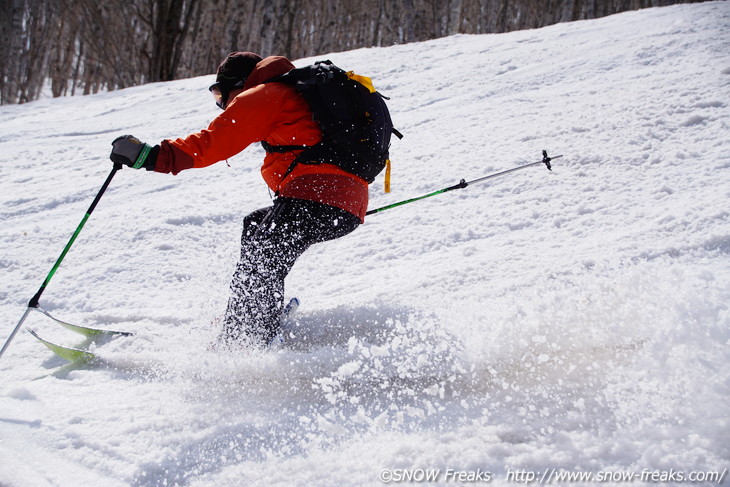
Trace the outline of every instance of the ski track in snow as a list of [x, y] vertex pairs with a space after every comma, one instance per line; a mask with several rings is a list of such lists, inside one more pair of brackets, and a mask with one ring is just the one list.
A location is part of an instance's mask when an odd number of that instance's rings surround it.
[[[500, 35], [456, 36], [420, 43], [329, 54], [297, 61], [298, 66], [323, 58], [372, 77], [377, 88], [389, 97], [395, 126], [407, 136], [393, 142], [393, 194], [383, 194], [381, 178], [371, 188], [371, 209], [540, 159], [542, 148], [557, 156], [552, 173], [537, 167], [372, 216], [353, 235], [312, 248], [293, 268], [286, 290], [303, 301], [284, 347], [266, 352], [211, 352], [236, 257], [242, 217], [271, 202], [257, 171], [264, 151], [252, 147], [225, 163], [175, 176], [120, 170], [42, 298], [41, 306], [66, 321], [137, 332], [136, 336], [97, 341], [80, 338], [33, 312], [26, 324], [58, 343], [89, 347], [102, 358], [96, 365], [67, 364], [22, 331], [0, 361], [0, 486], [325, 485], [379, 485], [382, 469], [412, 468], [492, 471], [492, 485], [506, 485], [510, 469], [588, 471], [720, 471], [730, 467], [728, 404], [730, 397], [730, 204], [730, 2], [709, 2], [629, 12], [610, 17]], [[129, 132], [151, 143], [200, 130], [216, 115], [206, 76], [95, 95], [0, 107], [0, 283], [0, 316], [9, 334], [112, 167], [107, 158], [113, 138]]]

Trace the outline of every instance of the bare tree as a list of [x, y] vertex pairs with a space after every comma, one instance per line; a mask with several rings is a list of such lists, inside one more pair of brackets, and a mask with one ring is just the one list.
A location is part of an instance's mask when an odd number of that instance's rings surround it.
[[148, 48], [151, 52], [146, 56], [148, 60], [148, 80], [153, 81], [168, 81], [176, 78], [177, 72], [187, 36], [191, 26], [200, 14], [200, 2], [196, 0], [154, 0], [151, 4], [150, 14], [151, 34]]
[[48, 5], [41, 0], [3, 0], [0, 7], [3, 13], [0, 23], [0, 34], [4, 47], [0, 59], [2, 67], [0, 83], [0, 104], [21, 103], [39, 98], [47, 75], [51, 49], [46, 44], [46, 39], [50, 37], [57, 23], [59, 5], [55, 3]]

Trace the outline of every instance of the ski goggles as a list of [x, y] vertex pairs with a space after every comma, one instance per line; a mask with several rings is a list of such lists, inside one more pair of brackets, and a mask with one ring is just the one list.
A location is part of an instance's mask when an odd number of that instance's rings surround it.
[[246, 80], [244, 78], [231, 86], [227, 83], [218, 81], [209, 87], [209, 91], [213, 94], [217, 106], [222, 109], [225, 109], [231, 91], [241, 88], [244, 86]]

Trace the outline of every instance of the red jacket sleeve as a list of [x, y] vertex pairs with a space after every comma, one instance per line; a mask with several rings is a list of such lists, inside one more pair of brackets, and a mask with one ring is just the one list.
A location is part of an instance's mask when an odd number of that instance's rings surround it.
[[212, 121], [208, 128], [183, 138], [162, 141], [155, 167], [156, 172], [176, 174], [183, 170], [194, 168], [201, 168], [229, 158], [237, 154], [253, 143], [263, 140], [272, 130], [280, 117], [280, 113], [289, 93], [282, 93], [281, 90], [287, 88], [278, 83], [259, 85], [243, 92], [233, 99], [224, 112]]

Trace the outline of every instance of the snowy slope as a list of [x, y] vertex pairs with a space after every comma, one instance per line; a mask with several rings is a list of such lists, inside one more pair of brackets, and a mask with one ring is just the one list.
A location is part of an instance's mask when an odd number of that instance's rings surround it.
[[[730, 337], [730, 2], [712, 2], [630, 12], [606, 18], [499, 35], [457, 36], [422, 43], [319, 55], [373, 78], [377, 89], [389, 96], [395, 124], [407, 137], [393, 143], [393, 194], [384, 195], [380, 179], [371, 187], [372, 208], [539, 159], [541, 150], [564, 155], [550, 172], [537, 167], [369, 217], [365, 225], [344, 239], [314, 247], [298, 262], [288, 280], [288, 293], [302, 298], [294, 339], [280, 351], [235, 354], [209, 351], [235, 262], [242, 216], [271, 202], [258, 173], [262, 150], [253, 147], [225, 163], [172, 176], [120, 170], [42, 298], [43, 307], [67, 321], [138, 332], [137, 336], [91, 345], [36, 313], [26, 323], [47, 337], [66, 344], [94, 346], [105, 363], [95, 366], [67, 365], [22, 331], [0, 361], [0, 486], [320, 485], [331, 486], [380, 485], [383, 478], [422, 468], [439, 474], [429, 485], [460, 485], [445, 469], [489, 473], [494, 486], [517, 480], [515, 471], [540, 476], [549, 472], [630, 473], [655, 472], [720, 472], [729, 467]], [[0, 339], [6, 340], [111, 169], [107, 156], [114, 137], [129, 132], [151, 143], [202, 129], [218, 112], [207, 90], [210, 76], [85, 97], [47, 100], [0, 108]]]

